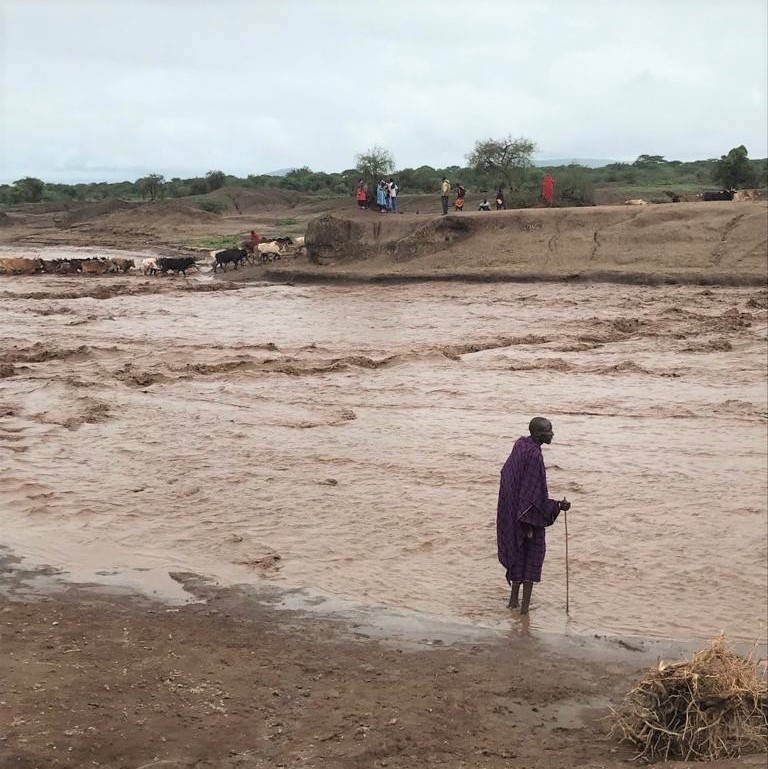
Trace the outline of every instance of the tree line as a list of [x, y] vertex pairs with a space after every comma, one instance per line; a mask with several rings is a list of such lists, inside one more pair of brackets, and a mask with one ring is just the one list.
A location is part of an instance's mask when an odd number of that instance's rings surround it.
[[[659, 155], [642, 154], [633, 163], [613, 163], [597, 168], [574, 165], [551, 167], [536, 167], [531, 160], [537, 145], [528, 139], [508, 137], [478, 141], [466, 158], [466, 165], [437, 168], [426, 165], [396, 170], [392, 152], [377, 146], [355, 156], [355, 167], [339, 172], [330, 173], [314, 171], [307, 167], [296, 168], [281, 176], [257, 174], [239, 177], [214, 169], [199, 177], [167, 179], [159, 174], [151, 174], [132, 181], [66, 184], [50, 183], [28, 176], [9, 185], [0, 185], [0, 204], [11, 205], [20, 203], [96, 201], [112, 199], [155, 201], [164, 199], [206, 195], [224, 187], [252, 189], [276, 188], [327, 196], [351, 196], [361, 177], [372, 186], [382, 178], [395, 176], [402, 194], [437, 194], [442, 179], [446, 178], [476, 193], [492, 196], [500, 184], [504, 185], [509, 207], [523, 207], [535, 204], [538, 199], [542, 177], [548, 172], [555, 173], [557, 202], [564, 205], [593, 205], [595, 186], [608, 184], [644, 187], [702, 187], [710, 185], [733, 189], [768, 186], [768, 159], [750, 160], [745, 146], [735, 147], [719, 158], [687, 162], [668, 160]], [[206, 200], [209, 210], [216, 210], [217, 200]]]

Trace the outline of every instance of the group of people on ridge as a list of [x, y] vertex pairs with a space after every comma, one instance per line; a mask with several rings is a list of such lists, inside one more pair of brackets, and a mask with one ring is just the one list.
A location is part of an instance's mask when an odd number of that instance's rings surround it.
[[[392, 178], [388, 180], [381, 180], [376, 186], [376, 205], [380, 213], [398, 213], [398, 208], [397, 200], [399, 189], [397, 182]], [[356, 200], [360, 209], [368, 209], [368, 187], [364, 180], [361, 178], [356, 189]]]
[[[398, 213], [398, 199], [399, 187], [396, 181], [391, 178], [387, 180], [381, 180], [376, 186], [376, 205], [380, 213], [391, 212]], [[543, 179], [541, 196], [549, 207], [554, 204], [554, 180], [551, 174], [547, 173]], [[443, 178], [441, 185], [441, 198], [442, 214], [447, 216], [452, 189], [449, 179]], [[368, 184], [361, 178], [356, 189], [356, 198], [359, 209], [368, 209]], [[461, 183], [456, 183], [455, 188], [454, 210], [458, 212], [464, 210], [466, 189]], [[506, 210], [506, 201], [504, 193], [504, 186], [500, 184], [496, 192], [495, 201], [496, 210]], [[478, 211], [491, 211], [491, 204], [485, 196], [478, 207]]]
[[[447, 215], [451, 190], [451, 185], [448, 179], [444, 177], [441, 187], [441, 202], [443, 215]], [[454, 202], [454, 211], [461, 211], [464, 209], [466, 190], [462, 184], [456, 183], [456, 196]], [[506, 208], [503, 186], [499, 185], [496, 195], [496, 210], [501, 210]], [[478, 210], [483, 211], [491, 211], [491, 205], [486, 197], [478, 206]]]

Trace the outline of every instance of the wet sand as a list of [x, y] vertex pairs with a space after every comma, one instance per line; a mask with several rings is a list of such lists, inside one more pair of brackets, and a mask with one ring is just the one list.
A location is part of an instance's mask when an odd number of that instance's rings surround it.
[[194, 571], [227, 583], [272, 584], [359, 604], [379, 605], [506, 631], [520, 622], [505, 609], [506, 587], [495, 554], [495, 506], [499, 468], [530, 416], [543, 413], [555, 422], [555, 442], [545, 450], [552, 494], [570, 498], [571, 618], [564, 619], [563, 525], [552, 528], [543, 581], [534, 594], [532, 630], [685, 639], [707, 638], [723, 629], [734, 639], [765, 638], [766, 487], [765, 294], [753, 288], [651, 287], [591, 284], [246, 285], [223, 291], [208, 280], [31, 276], [0, 281], [3, 379], [0, 446], [6, 469], [0, 479], [5, 543], [29, 562], [62, 567], [75, 579], [130, 584], [180, 603], [188, 596], [167, 572]]
[[[617, 769], [627, 766], [633, 751], [606, 738], [609, 704], [618, 702], [642, 669], [653, 662], [652, 655], [604, 642], [550, 646], [521, 629], [494, 638], [457, 643], [446, 625], [426, 622], [403, 637], [386, 630], [387, 642], [372, 638], [372, 625], [283, 608], [287, 594], [258, 587], [252, 594], [212, 587], [187, 575], [179, 576], [197, 601], [175, 609], [130, 595], [74, 585], [55, 586], [56, 575], [22, 570], [0, 551], [0, 674], [4, 683], [0, 709], [0, 766], [18, 769], [82, 769], [95, 766], [122, 769], [265, 769], [311, 766], [320, 769], [402, 769], [449, 767], [556, 769]], [[763, 766], [765, 756], [753, 755], [708, 764], [713, 769]], [[689, 767], [687, 762], [670, 762], [670, 769]]]

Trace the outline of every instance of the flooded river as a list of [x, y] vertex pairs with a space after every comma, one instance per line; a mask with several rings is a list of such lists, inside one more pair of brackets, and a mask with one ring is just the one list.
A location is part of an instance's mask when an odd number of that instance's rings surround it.
[[495, 550], [495, 511], [499, 469], [532, 415], [553, 420], [556, 439], [544, 449], [552, 496], [568, 496], [571, 616], [566, 624], [563, 521], [550, 528], [543, 581], [534, 591], [531, 626], [558, 631], [697, 638], [725, 631], [739, 640], [765, 637], [766, 569], [766, 297], [755, 289], [608, 285], [428, 283], [396, 286], [251, 285], [230, 290], [209, 290], [214, 284], [181, 278], [1, 276], [0, 516], [3, 541], [32, 562], [66, 568], [75, 578], [140, 585], [168, 596], [175, 592], [168, 571], [196, 571], [230, 583], [271, 582], [321, 595], [493, 625], [519, 622], [505, 607], [507, 590]]

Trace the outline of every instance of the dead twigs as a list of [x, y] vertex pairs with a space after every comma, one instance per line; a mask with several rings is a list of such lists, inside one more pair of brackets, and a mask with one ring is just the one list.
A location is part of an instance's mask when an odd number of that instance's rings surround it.
[[613, 735], [634, 745], [639, 751], [636, 757], [650, 761], [660, 759], [709, 760], [768, 750], [768, 691], [752, 652], [747, 658], [730, 652], [722, 634], [688, 661], [669, 664], [662, 662], [630, 691], [621, 707], [614, 711]]

